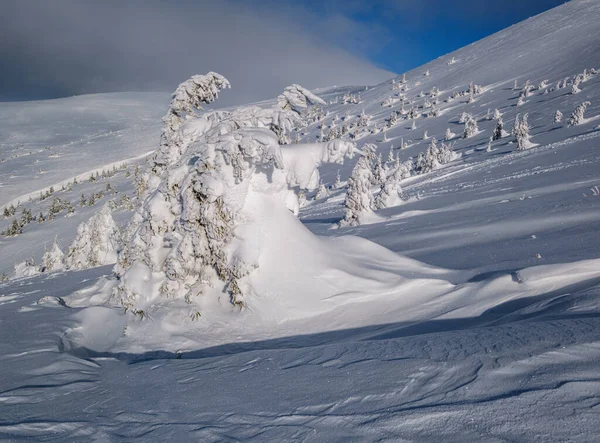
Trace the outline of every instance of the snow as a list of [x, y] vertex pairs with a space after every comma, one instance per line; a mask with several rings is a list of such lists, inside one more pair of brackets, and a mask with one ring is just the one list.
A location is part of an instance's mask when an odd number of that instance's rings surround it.
[[[281, 169], [251, 175], [249, 187], [236, 190], [214, 176], [201, 176], [200, 187], [213, 199], [226, 194], [245, 213], [227, 250], [245, 263], [258, 265], [239, 282], [252, 290], [242, 309], [232, 306], [227, 295], [201, 297], [192, 308], [183, 298], [150, 297], [142, 319], [115, 306], [113, 265], [39, 273], [44, 249], [68, 251], [81, 223], [89, 220], [110, 199], [117, 208], [111, 213], [117, 225], [144, 214], [131, 210], [149, 196], [136, 197], [136, 165], [149, 150], [159, 148], [160, 119], [167, 107], [167, 97], [150, 94], [110, 94], [34, 103], [0, 104], [2, 132], [0, 173], [2, 205], [21, 198], [22, 207], [47, 214], [54, 195], [71, 202], [74, 214], [59, 213], [53, 220], [26, 224], [18, 237], [0, 237], [0, 272], [12, 273], [14, 264], [34, 258], [33, 277], [23, 264], [18, 278], [0, 284], [0, 439], [112, 440], [410, 441], [595, 441], [600, 415], [598, 408], [600, 348], [600, 199], [595, 190], [600, 184], [600, 133], [594, 121], [600, 114], [600, 76], [592, 73], [578, 84], [579, 94], [551, 86], [600, 66], [597, 37], [600, 4], [575, 0], [444, 57], [381, 85], [331, 88], [313, 92], [325, 101], [323, 116], [298, 131], [301, 143], [279, 146], [268, 123], [283, 116], [267, 111], [276, 101], [186, 121], [180, 131], [189, 142], [164, 187], [184, 181], [201, 151], [202, 137], [221, 121], [251, 121], [241, 133], [228, 129], [210, 142], [225, 148], [231, 134], [246, 134], [255, 155], [259, 140], [281, 155]], [[431, 140], [420, 140], [423, 131], [441, 141], [446, 131], [462, 134], [461, 113], [471, 113], [481, 131], [470, 138], [453, 140], [453, 157], [428, 172], [401, 179], [402, 201], [391, 201], [362, 224], [335, 229], [344, 214], [345, 187], [333, 186], [338, 172], [343, 186], [359, 158], [338, 160], [372, 142], [385, 157], [402, 137], [408, 147], [394, 150], [399, 165], [427, 150]], [[382, 134], [368, 130], [387, 125], [391, 109], [380, 106], [401, 87], [409, 88], [402, 93], [417, 106], [433, 97], [416, 97], [419, 92], [439, 89], [438, 117], [418, 117], [418, 135], [402, 117]], [[497, 121], [485, 119], [488, 109], [501, 111], [506, 128], [511, 128], [517, 113], [529, 115], [531, 147], [520, 152], [512, 135], [492, 141], [492, 152], [485, 152]], [[370, 115], [370, 124], [352, 141], [319, 143], [320, 124], [330, 125], [337, 115], [337, 128]], [[138, 260], [122, 278], [139, 294], [153, 293], [164, 277]], [[274, 199], [270, 187], [289, 181], [305, 189], [307, 200], [297, 219], [286, 188]], [[554, 123], [556, 109], [568, 116], [585, 101], [590, 101], [581, 124]], [[79, 206], [79, 198], [104, 190], [108, 182], [119, 193], [106, 192], [94, 206]], [[104, 130], [119, 111], [127, 144]], [[72, 184], [72, 178], [90, 171], [111, 170], [112, 176]], [[526, 80], [536, 86], [547, 80], [549, 87], [531, 90], [525, 104], [514, 106]], [[454, 92], [467, 91], [470, 83], [483, 85], [470, 104], [466, 95], [444, 102]], [[62, 157], [50, 157], [42, 150], [46, 142], [60, 148]], [[40, 149], [30, 156], [17, 156], [19, 143]], [[313, 199], [320, 180], [331, 195]], [[170, 226], [176, 218], [156, 218], [157, 226]], [[77, 103], [88, 106], [88, 113], [72, 111]], [[0, 231], [10, 226], [11, 217], [0, 220]], [[52, 198], [37, 199], [53, 185]], [[74, 162], [70, 139], [82, 161]], [[401, 102], [390, 100], [392, 110], [400, 110]], [[117, 202], [126, 194], [131, 204]], [[151, 213], [168, 214], [158, 206]]]

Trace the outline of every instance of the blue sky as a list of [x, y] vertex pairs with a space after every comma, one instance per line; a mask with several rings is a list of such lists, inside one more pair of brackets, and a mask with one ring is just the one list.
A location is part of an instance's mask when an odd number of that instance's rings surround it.
[[[565, 3], [565, 0], [375, 0], [368, 1], [340, 0], [307, 0], [301, 3], [303, 8], [312, 13], [312, 18], [318, 17], [323, 21], [312, 24], [316, 28], [331, 25], [342, 35], [334, 38], [341, 47], [365, 57], [385, 69], [398, 73], [404, 72], [471, 43], [528, 18]], [[299, 2], [287, 1], [283, 7], [281, 0], [272, 4], [286, 10], [291, 16], [298, 8]]]
[[35, 0], [3, 0], [0, 18], [0, 58], [3, 62], [0, 100], [43, 99], [98, 92], [137, 91], [172, 91], [181, 82], [193, 74], [216, 70], [232, 82], [232, 91], [224, 93], [219, 103], [225, 105], [249, 102], [276, 96], [287, 84], [298, 83], [310, 88], [349, 84], [375, 84], [541, 12], [563, 3], [556, 0], [477, 0], [307, 0], [303, 2], [288, 0], [60, 0], [42, 2]]

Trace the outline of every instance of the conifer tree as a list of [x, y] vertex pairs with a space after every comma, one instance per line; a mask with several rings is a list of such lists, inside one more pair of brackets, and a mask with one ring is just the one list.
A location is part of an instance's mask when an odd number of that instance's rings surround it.
[[570, 126], [574, 126], [582, 124], [584, 121], [584, 114], [587, 108], [591, 103], [589, 101], [585, 101], [576, 107], [576, 108], [569, 119], [568, 124]]
[[344, 204], [345, 208], [344, 218], [340, 221], [340, 226], [356, 226], [361, 224], [365, 215], [371, 212], [371, 208], [373, 204], [373, 197], [370, 190], [373, 179], [373, 175], [371, 171], [370, 161], [366, 155], [362, 155], [355, 166], [348, 181], [348, 187]]

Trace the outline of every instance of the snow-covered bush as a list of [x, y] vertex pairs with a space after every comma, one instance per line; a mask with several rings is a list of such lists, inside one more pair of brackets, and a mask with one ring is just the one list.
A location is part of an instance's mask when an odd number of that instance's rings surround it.
[[98, 266], [115, 263], [117, 256], [117, 252], [121, 238], [120, 231], [113, 218], [111, 212], [110, 206], [108, 203], [103, 206], [101, 210], [93, 216], [86, 222], [81, 223], [78, 227], [76, 237], [70, 247], [65, 260], [65, 265], [67, 269], [86, 269]]
[[35, 263], [35, 259], [31, 258], [22, 262], [15, 264], [13, 274], [11, 275], [11, 279], [18, 278], [29, 277], [37, 275], [40, 273], [39, 267]]
[[576, 108], [569, 119], [568, 124], [570, 126], [575, 126], [583, 123], [585, 119], [584, 120], [584, 115], [587, 108], [591, 103], [589, 101], [585, 101], [576, 107]]

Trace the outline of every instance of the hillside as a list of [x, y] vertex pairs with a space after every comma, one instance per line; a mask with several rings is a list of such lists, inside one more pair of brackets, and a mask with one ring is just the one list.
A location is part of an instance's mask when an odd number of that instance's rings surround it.
[[[346, 159], [345, 151], [319, 166], [317, 175], [329, 192], [324, 196], [309, 188], [297, 219], [283, 205], [275, 207], [266, 188], [286, 182], [275, 168], [262, 182], [255, 171], [246, 177], [250, 191], [230, 191], [248, 218], [225, 249], [238, 248], [259, 265], [238, 280], [251, 289], [240, 311], [213, 284], [195, 303], [181, 298], [152, 296], [161, 273], [135, 270], [115, 278], [112, 264], [22, 277], [16, 274], [0, 285], [0, 358], [4, 367], [0, 381], [0, 438], [51, 440], [169, 440], [438, 441], [593, 441], [600, 419], [598, 411], [600, 346], [600, 190], [600, 3], [589, 0], [574, 0], [376, 86], [336, 87], [314, 91], [327, 104], [310, 107], [303, 117], [306, 126], [288, 134], [301, 144], [279, 147], [286, 171], [315, 178], [303, 162], [317, 151], [330, 132], [344, 129], [339, 150], [375, 144], [390, 177], [398, 163], [414, 170], [400, 181], [401, 195], [389, 206], [366, 215], [359, 226], [339, 226], [345, 212], [344, 198], [359, 155]], [[0, 219], [0, 231], [6, 231], [23, 210], [50, 215], [56, 197], [64, 206], [48, 220], [26, 222], [18, 236], [0, 236], [0, 274], [12, 275], [14, 265], [32, 257], [37, 264], [54, 240], [66, 252], [80, 226], [111, 200], [115, 222], [124, 224], [135, 214], [154, 214], [152, 195], [174, 187], [168, 178], [142, 201], [140, 182], [149, 152], [157, 149], [168, 98], [159, 94], [103, 94], [50, 101], [0, 104], [0, 208], [16, 206], [15, 215]], [[124, 314], [113, 293], [128, 279], [142, 275], [134, 285], [145, 287], [133, 304], [143, 315]], [[203, 145], [200, 137], [165, 171], [193, 177]], [[433, 137], [455, 154], [427, 169], [416, 160], [431, 147]], [[529, 115], [529, 141], [521, 151], [510, 131], [517, 116]], [[575, 125], [567, 123], [577, 106], [589, 100], [584, 118]], [[490, 141], [497, 123], [494, 113], [501, 114], [506, 135]], [[476, 130], [464, 139], [463, 112], [476, 122]], [[275, 137], [263, 128], [247, 130], [256, 141]], [[170, 248], [187, 230], [176, 219]], [[184, 193], [169, 202], [185, 217]], [[245, 115], [258, 112], [248, 108], [228, 111]], [[278, 189], [276, 197], [286, 201], [288, 189]], [[275, 100], [257, 104], [266, 110], [275, 105]], [[200, 313], [190, 318], [190, 305]], [[164, 249], [145, 254], [167, 255]], [[555, 123], [557, 109], [565, 115]]]

